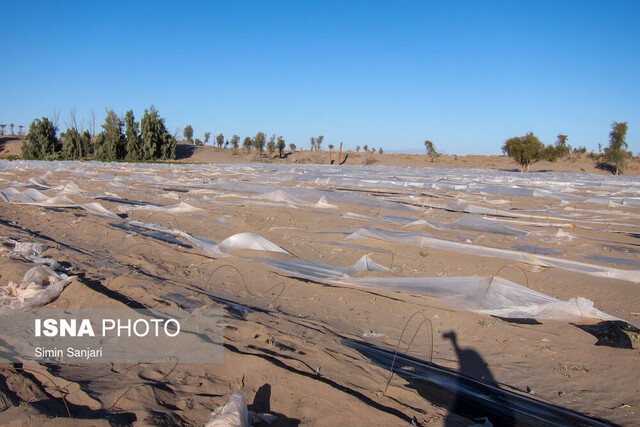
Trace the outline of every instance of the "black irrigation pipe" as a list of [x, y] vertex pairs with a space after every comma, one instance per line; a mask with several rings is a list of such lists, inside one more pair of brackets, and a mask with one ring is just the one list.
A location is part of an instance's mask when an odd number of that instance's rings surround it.
[[457, 371], [426, 362], [404, 355], [396, 355], [394, 364], [394, 353], [363, 342], [342, 338], [342, 344], [355, 350], [385, 369], [392, 369], [398, 375], [410, 383], [409, 387], [415, 388], [418, 393], [429, 400], [450, 403], [447, 409], [459, 415], [474, 419], [486, 416], [493, 425], [542, 426], [610, 426], [615, 424], [587, 416], [568, 409], [534, 399], [525, 395], [480, 382]]

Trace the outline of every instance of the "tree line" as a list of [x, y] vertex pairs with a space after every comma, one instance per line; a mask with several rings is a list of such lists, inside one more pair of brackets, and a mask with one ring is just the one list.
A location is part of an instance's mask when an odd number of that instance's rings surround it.
[[26, 159], [56, 158], [63, 159], [80, 159], [91, 157], [103, 161], [115, 161], [119, 160], [134, 161], [146, 161], [176, 159], [176, 139], [167, 131], [164, 118], [160, 117], [157, 111], [152, 105], [144, 114], [140, 122], [136, 121], [132, 110], [127, 111], [124, 118], [120, 118], [113, 110], [108, 110], [101, 132], [94, 138], [88, 130], [80, 131], [73, 120], [71, 126], [58, 137], [56, 127], [47, 117], [37, 118], [30, 124], [29, 130], [21, 148], [22, 157]]
[[[567, 157], [572, 151], [571, 146], [567, 144], [568, 135], [558, 134], [555, 145], [545, 145], [531, 131], [525, 135], [507, 139], [502, 147], [503, 152], [514, 159], [520, 166], [521, 171], [528, 171], [532, 163], [543, 160], [555, 161], [559, 158]], [[609, 147], [605, 148], [604, 153], [600, 158], [599, 167], [608, 166], [616, 176], [627, 166], [627, 159], [632, 158], [632, 153], [627, 151], [628, 145], [625, 139], [628, 128], [627, 122], [614, 122], [611, 126], [611, 130], [609, 134]], [[582, 148], [572, 150], [576, 152], [585, 153], [586, 149]], [[591, 157], [597, 159], [596, 155]]]

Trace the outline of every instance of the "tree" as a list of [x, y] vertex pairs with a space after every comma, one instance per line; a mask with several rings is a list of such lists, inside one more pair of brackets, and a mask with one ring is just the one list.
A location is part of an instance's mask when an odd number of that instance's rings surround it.
[[22, 125], [20, 125], [18, 126], [19, 130], [18, 135], [21, 136], [23, 135], [23, 130], [24, 126]]
[[368, 152], [368, 145], [365, 144], [363, 148], [364, 152]]
[[627, 159], [632, 157], [632, 152], [627, 151], [628, 145], [625, 139], [628, 128], [627, 122], [616, 122], [614, 120], [610, 134], [610, 146], [604, 149], [604, 160], [615, 167], [615, 175], [618, 175], [626, 166]]
[[183, 131], [183, 135], [187, 142], [191, 144], [193, 144], [193, 129], [191, 125], [187, 125], [184, 129]]
[[70, 127], [62, 136], [63, 141], [62, 148], [62, 154], [65, 159], [80, 159], [88, 156], [90, 150], [89, 149], [91, 141], [91, 136], [88, 130], [80, 134], [74, 127]]
[[0, 135], [4, 135], [5, 129], [7, 125], [5, 124], [0, 124]]
[[10, 126], [10, 134], [13, 135], [14, 133], [14, 124], [12, 123], [8, 126]]
[[96, 134], [96, 121], [95, 110], [92, 109], [91, 114], [91, 136], [95, 138]]
[[263, 153], [266, 141], [266, 135], [262, 132], [258, 132], [254, 138], [253, 139], [253, 143], [255, 147], [261, 155]]
[[529, 171], [530, 164], [539, 160], [545, 155], [545, 146], [531, 131], [523, 137], [514, 137], [507, 140], [502, 147], [502, 151], [515, 160], [520, 166], [521, 172]]
[[277, 140], [276, 147], [278, 149], [279, 153], [279, 157], [281, 158], [283, 157], [283, 153], [286, 147], [286, 145], [285, 141], [282, 136], [279, 136]]
[[237, 151], [239, 147], [239, 142], [240, 138], [238, 135], [234, 134], [231, 139], [231, 144], [233, 148], [234, 152], [234, 154], [238, 152]]
[[372, 153], [376, 153], [376, 151], [375, 147], [372, 147], [371, 150]]
[[358, 144], [356, 147], [356, 151], [358, 154], [361, 148]]
[[221, 133], [215, 136], [215, 143], [218, 147], [218, 149], [222, 149], [225, 142], [224, 139], [224, 135]]
[[276, 148], [276, 136], [275, 134], [271, 136], [267, 144], [267, 150], [270, 158]]
[[334, 145], [333, 144], [329, 144], [328, 146], [330, 151], [332, 151], [334, 149]]
[[133, 110], [129, 110], [125, 115], [125, 121], [124, 119], [125, 128], [126, 150], [126, 160], [131, 161], [139, 161], [143, 159], [143, 149], [139, 123], [135, 121]]
[[96, 159], [103, 161], [112, 161], [125, 159], [127, 142], [122, 130], [123, 122], [113, 110], [108, 110], [103, 126], [102, 124], [103, 131], [96, 137], [96, 146], [95, 155]]
[[379, 151], [380, 154], [383, 154], [383, 149], [381, 146], [378, 151]]
[[158, 112], [152, 104], [149, 110], [145, 110], [145, 113], [141, 121], [142, 151], [144, 160], [169, 159], [175, 159], [176, 153], [176, 137], [169, 134], [166, 128], [164, 119], [159, 116]]
[[310, 139], [311, 145], [311, 151], [314, 151], [316, 147], [316, 144], [315, 137], [311, 137]]
[[427, 152], [427, 154], [431, 159], [432, 163], [434, 159], [440, 155], [437, 151], [433, 142], [429, 140], [425, 140], [424, 144]]
[[316, 140], [316, 144], [317, 150], [321, 150], [321, 146], [324, 138], [324, 136], [320, 135], [322, 136], [318, 136]]
[[296, 144], [292, 143], [290, 143], [289, 146], [291, 152], [295, 152], [297, 147], [296, 148]]
[[559, 134], [556, 141], [555, 146], [549, 145], [545, 148], [544, 153], [544, 157], [551, 162], [555, 162], [558, 158], [562, 158], [568, 156], [571, 152], [571, 147], [567, 145], [566, 141], [568, 139], [567, 135]]
[[211, 133], [209, 132], [205, 132], [204, 135], [204, 144], [206, 145], [208, 142], [211, 135]]
[[69, 119], [67, 128], [72, 128], [76, 130], [77, 131], [79, 131], [81, 127], [84, 127], [82, 125], [78, 125], [77, 115], [76, 108], [72, 106], [69, 110]]
[[41, 119], [34, 119], [30, 126], [29, 131], [26, 138], [23, 142], [21, 148], [21, 153], [24, 159], [28, 159], [43, 158], [47, 156], [54, 155], [58, 150], [58, 144], [55, 127], [51, 121], [48, 118], [44, 117]]
[[245, 139], [243, 141], [243, 149], [244, 147], [247, 151], [247, 153], [249, 153], [251, 152], [251, 148], [254, 144], [254, 143], [251, 137], [245, 137]]

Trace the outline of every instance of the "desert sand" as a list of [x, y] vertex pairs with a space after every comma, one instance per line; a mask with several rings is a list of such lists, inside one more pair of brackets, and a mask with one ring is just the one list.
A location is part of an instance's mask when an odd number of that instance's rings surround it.
[[[145, 164], [0, 160], [0, 236], [19, 242], [35, 242], [46, 246], [42, 256], [57, 261], [66, 275], [76, 276], [46, 308], [170, 308], [218, 307], [224, 310], [224, 360], [219, 364], [2, 364], [2, 407], [0, 421], [3, 425], [204, 425], [234, 391], [242, 390], [252, 411], [274, 414], [274, 425], [470, 425], [483, 416], [491, 417], [489, 408], [471, 411], [454, 395], [440, 394], [408, 359], [399, 359], [391, 379], [388, 367], [358, 345], [363, 343], [392, 355], [394, 351], [533, 399], [615, 424], [638, 425], [640, 349], [634, 326], [640, 325], [640, 260], [639, 254], [640, 192], [636, 163], [631, 163], [626, 175], [615, 177], [584, 160], [536, 163], [529, 174], [515, 173], [516, 165], [506, 157], [442, 157], [432, 163], [424, 156], [350, 154], [345, 165], [309, 164], [309, 159], [328, 157], [328, 153], [297, 152], [279, 160], [248, 164], [256, 154], [232, 154], [230, 150], [181, 148], [181, 157], [191, 163]], [[19, 257], [1, 256], [0, 285], [19, 281], [34, 263]], [[615, 331], [600, 339], [590, 332], [607, 320]], [[3, 255], [10, 255], [11, 244], [5, 242]]]

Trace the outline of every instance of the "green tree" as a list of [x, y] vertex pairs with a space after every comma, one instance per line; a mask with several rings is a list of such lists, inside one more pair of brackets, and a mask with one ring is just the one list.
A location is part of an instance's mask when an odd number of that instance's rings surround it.
[[245, 137], [245, 138], [243, 141], [243, 149], [244, 147], [247, 151], [247, 153], [250, 153], [251, 149], [254, 144], [254, 143], [251, 137]]
[[113, 110], [108, 110], [106, 118], [102, 126], [103, 130], [96, 138], [96, 145], [95, 156], [97, 160], [106, 161], [112, 161], [124, 159], [126, 154], [126, 140], [122, 130], [123, 122]]
[[544, 157], [551, 162], [555, 162], [559, 158], [563, 158], [567, 156], [571, 153], [571, 147], [567, 145], [566, 141], [568, 139], [567, 135], [559, 134], [556, 141], [555, 146], [549, 145], [545, 148], [544, 153]]
[[431, 162], [432, 161], [437, 157], [440, 155], [437, 151], [433, 142], [429, 140], [425, 140], [424, 143], [425, 148], [427, 152], [427, 155], [431, 158]]
[[361, 148], [358, 144], [356, 147], [356, 151], [358, 154]]
[[319, 150], [323, 149], [321, 148], [324, 137], [323, 135], [316, 137], [316, 144], [317, 150], [321, 151]]
[[381, 154], [385, 153], [383, 152], [383, 148], [381, 146], [378, 151], [379, 151], [380, 155]]
[[615, 175], [618, 175], [626, 166], [628, 158], [632, 157], [632, 152], [627, 151], [628, 145], [625, 139], [628, 128], [627, 122], [613, 122], [611, 131], [609, 135], [610, 137], [610, 146], [604, 149], [604, 160], [615, 167]]
[[289, 146], [291, 152], [295, 152], [297, 147], [296, 148], [296, 144], [292, 143], [290, 143]]
[[558, 157], [562, 158], [568, 156], [571, 152], [571, 146], [567, 144], [568, 136], [563, 134], [559, 134], [557, 137], [557, 140], [555, 144], [556, 148], [556, 152], [558, 153]]
[[364, 152], [368, 152], [369, 150], [369, 148], [367, 144], [365, 144], [363, 148]]
[[224, 137], [222, 133], [221, 133], [216, 136], [216, 142], [218, 146], [219, 150], [220, 148], [221, 150], [224, 143]]
[[73, 127], [68, 129], [62, 136], [63, 143], [62, 144], [62, 154], [65, 159], [80, 159], [88, 156], [90, 151], [91, 137], [89, 131], [86, 131], [81, 134]]
[[22, 136], [23, 132], [23, 130], [24, 126], [22, 125], [20, 125], [18, 126], [19, 130], [18, 135], [21, 136]]
[[507, 140], [502, 147], [502, 152], [515, 159], [514, 160], [520, 165], [521, 172], [529, 171], [530, 164], [543, 158], [545, 154], [545, 146], [531, 131], [523, 137], [514, 137]]
[[263, 153], [266, 141], [266, 135], [262, 132], [258, 132], [254, 138], [253, 137], [253, 142], [254, 146], [258, 151], [261, 155]]
[[281, 158], [283, 157], [283, 153], [286, 147], [286, 143], [282, 136], [279, 136], [277, 140], [276, 147], [277, 148], [279, 153], [279, 157]]
[[183, 131], [183, 135], [187, 142], [193, 144], [193, 129], [191, 125], [187, 125], [184, 129]]
[[235, 153], [237, 153], [238, 147], [239, 149], [239, 144], [240, 136], [234, 134], [231, 139], [231, 144]]
[[275, 134], [271, 136], [267, 144], [267, 150], [270, 158], [276, 148], [276, 136]]
[[152, 105], [149, 110], [146, 110], [141, 122], [142, 146], [143, 160], [169, 159], [175, 159], [176, 153], [176, 139], [167, 131], [164, 118], [160, 117], [157, 110]]
[[314, 151], [316, 147], [316, 142], [315, 137], [311, 137], [310, 139], [311, 147], [311, 151]]
[[13, 135], [14, 133], [14, 124], [12, 123], [8, 126], [10, 126], [10, 134]]
[[22, 142], [21, 151], [22, 157], [26, 159], [31, 159], [42, 158], [53, 155], [58, 151], [58, 144], [55, 126], [50, 122], [48, 118], [44, 117], [41, 119], [34, 119], [30, 126], [26, 139]]
[[333, 144], [329, 144], [328, 146], [330, 151], [332, 151], [334, 149], [334, 145]]
[[208, 142], [210, 138], [211, 134], [210, 132], [205, 132], [204, 135], [204, 144], [206, 145]]
[[5, 129], [7, 125], [5, 124], [0, 124], [0, 135], [4, 135]]
[[129, 110], [125, 115], [125, 121], [124, 119], [125, 128], [126, 150], [126, 160], [135, 162], [143, 159], [143, 152], [142, 139], [140, 133], [140, 125], [135, 120], [134, 114], [132, 110]]

